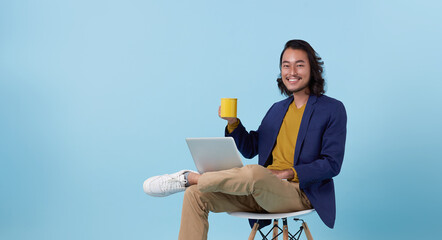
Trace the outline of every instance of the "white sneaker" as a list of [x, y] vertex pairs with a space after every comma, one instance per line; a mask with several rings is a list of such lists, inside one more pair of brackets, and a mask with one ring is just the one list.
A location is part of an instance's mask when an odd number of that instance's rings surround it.
[[187, 181], [183, 175], [187, 172], [195, 172], [190, 170], [182, 170], [172, 174], [166, 174], [164, 175], [151, 177], [144, 181], [143, 188], [145, 193], [151, 196], [158, 197], [164, 197], [175, 193], [180, 192], [185, 190]]

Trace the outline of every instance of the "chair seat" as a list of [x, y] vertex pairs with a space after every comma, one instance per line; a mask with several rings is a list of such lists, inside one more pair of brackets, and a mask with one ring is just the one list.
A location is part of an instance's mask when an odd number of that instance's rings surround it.
[[284, 213], [264, 213], [244, 212], [226, 212], [230, 215], [237, 217], [250, 219], [267, 220], [278, 219], [292, 217], [296, 217], [304, 215], [311, 213], [315, 211], [315, 209], [310, 209], [306, 210], [294, 212]]

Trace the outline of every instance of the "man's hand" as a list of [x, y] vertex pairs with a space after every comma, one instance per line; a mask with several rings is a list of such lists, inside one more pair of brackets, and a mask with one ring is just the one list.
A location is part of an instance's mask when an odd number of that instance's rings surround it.
[[267, 169], [270, 171], [279, 178], [282, 179], [293, 179], [294, 177], [294, 173], [292, 169], [278, 170]]
[[238, 120], [237, 118], [233, 117], [221, 117], [221, 106], [219, 106], [218, 113], [219, 117], [223, 119], [228, 121], [228, 124], [232, 125], [233, 124], [237, 122]]

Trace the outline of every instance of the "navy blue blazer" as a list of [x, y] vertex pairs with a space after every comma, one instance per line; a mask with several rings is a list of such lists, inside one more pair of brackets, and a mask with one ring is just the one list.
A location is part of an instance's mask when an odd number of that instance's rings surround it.
[[[298, 175], [300, 187], [305, 193], [318, 214], [322, 220], [328, 227], [333, 228], [335, 222], [336, 210], [333, 177], [339, 174], [343, 160], [345, 147], [347, 118], [344, 105], [339, 101], [324, 95], [319, 96], [311, 95], [308, 100], [301, 122], [295, 149], [294, 162], [294, 167]], [[226, 136], [233, 137], [238, 149], [245, 158], [252, 158], [258, 154], [259, 158], [258, 163], [263, 166], [269, 166], [272, 162], [272, 152], [284, 117], [290, 104], [291, 104], [294, 98], [292, 96], [276, 103], [269, 109], [257, 131], [251, 131], [249, 133], [241, 123], [230, 135], [226, 130]]]

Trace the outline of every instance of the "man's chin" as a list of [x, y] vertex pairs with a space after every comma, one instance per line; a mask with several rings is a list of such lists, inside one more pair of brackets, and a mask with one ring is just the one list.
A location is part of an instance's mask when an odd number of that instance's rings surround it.
[[301, 93], [299, 92], [305, 92], [307, 95], [309, 92], [308, 86], [304, 86], [306, 87], [299, 88], [292, 91], [288, 90], [292, 93], [291, 94]]

